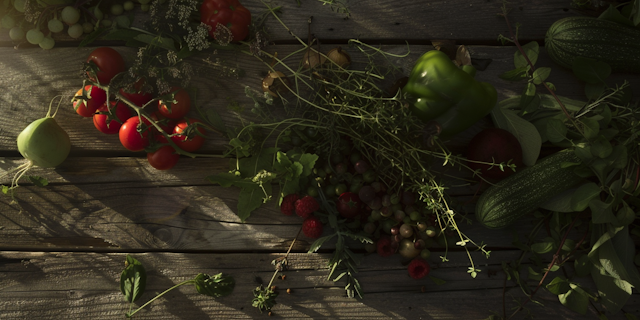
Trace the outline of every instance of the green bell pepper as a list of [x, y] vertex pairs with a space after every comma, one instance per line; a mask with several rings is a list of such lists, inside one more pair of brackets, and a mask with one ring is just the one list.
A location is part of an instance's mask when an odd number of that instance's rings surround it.
[[424, 122], [436, 121], [441, 127], [440, 137], [447, 138], [463, 131], [471, 126], [489, 113], [496, 104], [497, 100], [497, 91], [491, 84], [474, 80], [475, 68], [471, 66], [457, 67], [445, 53], [435, 50], [427, 52], [419, 58], [411, 72], [407, 83], [402, 90], [408, 102], [413, 113]]

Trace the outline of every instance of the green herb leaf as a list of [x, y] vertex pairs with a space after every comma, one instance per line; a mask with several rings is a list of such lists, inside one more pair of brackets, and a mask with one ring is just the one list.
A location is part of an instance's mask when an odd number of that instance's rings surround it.
[[541, 137], [534, 125], [528, 121], [517, 115], [517, 113], [506, 108], [512, 102], [518, 103], [519, 100], [513, 100], [507, 99], [499, 103], [498, 107], [494, 108], [491, 113], [491, 116], [496, 127], [504, 129], [513, 134], [518, 140], [521, 145], [523, 153], [523, 163], [528, 166], [532, 166], [537, 160], [539, 155], [542, 142]]
[[546, 131], [546, 136], [550, 142], [555, 143], [559, 143], [563, 141], [566, 137], [567, 131], [568, 131], [563, 121], [556, 118], [552, 118], [547, 122]]
[[122, 271], [120, 281], [120, 289], [125, 298], [129, 302], [133, 302], [140, 298], [144, 292], [146, 285], [146, 273], [145, 269], [141, 263], [130, 255], [126, 255], [125, 269]]
[[[537, 61], [539, 54], [539, 44], [535, 41], [533, 41], [521, 46], [526, 55], [531, 63], [531, 64], [535, 65]], [[518, 49], [514, 54], [514, 64], [516, 68], [526, 68], [530, 66], [527, 61], [521, 52]]]
[[564, 294], [571, 290], [569, 283], [566, 278], [559, 276], [554, 278], [551, 282], [546, 285], [546, 287], [549, 291], [550, 292], [556, 295]]
[[594, 100], [600, 97], [604, 92], [606, 87], [605, 83], [599, 83], [593, 84], [587, 83], [585, 86], [585, 94], [588, 100]]
[[571, 201], [571, 206], [573, 210], [579, 212], [584, 210], [588, 207], [591, 200], [597, 198], [600, 194], [602, 190], [596, 183], [590, 182], [580, 186], [573, 195]]
[[613, 152], [613, 147], [609, 141], [609, 140], [601, 136], [600, 136], [592, 143], [591, 148], [591, 153], [596, 157], [603, 159], [608, 158]]
[[578, 56], [574, 60], [572, 65], [572, 69], [574, 74], [579, 79], [589, 84], [604, 84], [605, 80], [611, 73], [611, 67], [607, 63], [593, 59]]
[[559, 295], [559, 299], [562, 304], [570, 309], [579, 313], [585, 315], [587, 311], [589, 302], [589, 298], [587, 294], [577, 285], [571, 284], [571, 289], [566, 293]]
[[574, 265], [575, 275], [579, 277], [584, 277], [590, 274], [592, 262], [589, 259], [588, 255], [584, 254], [574, 260]]
[[319, 156], [315, 154], [305, 153], [300, 156], [300, 158], [298, 162], [302, 165], [303, 169], [302, 175], [307, 176], [311, 175], [315, 166], [316, 161], [318, 160]]
[[[636, 217], [636, 215], [634, 211], [624, 202], [624, 204], [622, 208], [617, 212], [616, 217], [618, 219], [619, 225], [624, 226], [625, 226], [629, 225], [635, 221]], [[633, 251], [631, 254], [633, 255]]]
[[[238, 216], [243, 223], [248, 219], [252, 212], [257, 209], [262, 205], [265, 194], [258, 184], [254, 184], [254, 187], [246, 187], [242, 188], [239, 194], [238, 199]], [[262, 186], [270, 193], [271, 186], [270, 184], [266, 184]]]
[[519, 109], [527, 111], [526, 109], [529, 105], [534, 99], [536, 92], [536, 87], [533, 83], [529, 82], [525, 88], [522, 95], [521, 96]]
[[308, 251], [308, 253], [313, 253], [317, 251], [324, 243], [335, 236], [336, 236], [336, 234], [333, 234], [319, 238], [313, 242]]
[[195, 277], [195, 286], [197, 291], [201, 294], [207, 295], [215, 298], [222, 297], [230, 295], [233, 291], [235, 286], [235, 281], [233, 277], [229, 276], [225, 276], [221, 273], [211, 276], [207, 274], [201, 273]]
[[499, 75], [499, 79], [500, 78], [507, 81], [512, 81], [512, 82], [521, 80], [525, 78], [526, 78], [529, 67], [527, 66], [525, 67], [518, 68], [511, 70], [507, 71]]
[[632, 285], [626, 281], [617, 279], [608, 274], [609, 273], [600, 266], [593, 264], [591, 268], [591, 274], [600, 295], [600, 301], [607, 311], [613, 314], [619, 311], [627, 302], [632, 292]]
[[206, 112], [206, 117], [207, 121], [211, 126], [219, 131], [224, 134], [228, 131], [227, 130], [226, 126], [219, 113], [212, 108], [208, 108]]
[[592, 213], [592, 222], [595, 224], [611, 223], [615, 223], [618, 221], [612, 212], [611, 205], [604, 202], [598, 199], [592, 199], [589, 203], [589, 207]]
[[541, 242], [535, 243], [531, 245], [531, 250], [536, 253], [538, 254], [542, 254], [550, 252], [554, 249], [554, 242], [552, 238], [548, 237]]
[[535, 85], [538, 85], [544, 82], [548, 77], [550, 75], [551, 69], [550, 67], [543, 67], [536, 69], [533, 74], [533, 80], [532, 80]]
[[613, 5], [610, 5], [597, 19], [610, 21], [613, 22], [618, 23], [622, 25], [633, 27], [634, 26], [633, 22], [632, 22], [621, 14]]
[[590, 118], [581, 118], [580, 120], [583, 125], [583, 132], [586, 139], [590, 140], [596, 138], [599, 132], [600, 128], [598, 121], [594, 119]]
[[446, 284], [446, 281], [442, 279], [434, 277], [430, 275], [429, 274], [429, 278], [437, 285], [441, 285]]
[[548, 200], [539, 207], [541, 208], [552, 211], [565, 213], [570, 212], [574, 212], [571, 206], [571, 200], [576, 189], [574, 188], [565, 191], [552, 198]]
[[243, 178], [233, 173], [226, 172], [228, 173], [221, 173], [207, 177], [208, 181], [214, 184], [218, 184], [223, 187], [230, 187], [240, 180], [244, 180]]
[[44, 187], [48, 185], [49, 183], [47, 179], [39, 176], [28, 176], [28, 179], [36, 186], [40, 187]]

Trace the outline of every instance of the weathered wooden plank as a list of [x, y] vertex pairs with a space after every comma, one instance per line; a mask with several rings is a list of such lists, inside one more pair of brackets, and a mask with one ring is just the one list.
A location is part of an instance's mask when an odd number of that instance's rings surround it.
[[[55, 96], [60, 94], [70, 98], [82, 84], [79, 74], [81, 63], [91, 49], [64, 48], [52, 51], [35, 50], [18, 50], [0, 48], [0, 66], [5, 74], [0, 80], [0, 87], [5, 88], [0, 97], [4, 112], [0, 116], [1, 124], [0, 151], [16, 151], [15, 140], [20, 131], [32, 121], [45, 115], [50, 100]], [[220, 51], [217, 56], [211, 56], [211, 59], [219, 58], [234, 66], [238, 65], [247, 73], [242, 79], [221, 78], [217, 76], [213, 67], [206, 62], [207, 56], [194, 57], [189, 60], [200, 73], [192, 80], [192, 86], [198, 93], [196, 98], [200, 106], [217, 110], [229, 127], [237, 126], [241, 123], [227, 108], [229, 98], [247, 106], [254, 104], [244, 94], [245, 85], [260, 91], [261, 80], [267, 67], [251, 56]], [[127, 155], [132, 154], [120, 146], [117, 135], [105, 135], [96, 130], [91, 120], [80, 117], [73, 111], [69, 104], [63, 104], [56, 117], [61, 126], [69, 133], [72, 143], [72, 155], [82, 155], [99, 151], [101, 155], [108, 154]], [[513, 68], [514, 47], [490, 47], [481, 46], [470, 48], [473, 57], [480, 59], [492, 59], [486, 71], [478, 72], [477, 79], [493, 84], [497, 88], [501, 99], [522, 92], [523, 83], [511, 83], [497, 78], [500, 74]], [[568, 97], [580, 99], [584, 97], [583, 85], [567, 70], [563, 69], [552, 63], [543, 49], [537, 65], [554, 67], [548, 80], [554, 83], [558, 89], [557, 94]], [[408, 73], [417, 57], [433, 47], [427, 46], [410, 46], [412, 54], [408, 57], [391, 62], [403, 68], [403, 73]], [[221, 153], [227, 140], [211, 132], [210, 138], [202, 149], [202, 153]], [[619, 83], [624, 79], [629, 79], [633, 88], [640, 86], [640, 77], [616, 73], [611, 80]], [[479, 131], [484, 125], [480, 125], [467, 133], [453, 139], [453, 145], [460, 145], [469, 140], [473, 133]], [[283, 54], [294, 51], [296, 46], [275, 46], [267, 50]], [[135, 55], [135, 50], [128, 48], [117, 48], [129, 62]], [[406, 47], [386, 47], [393, 52], [406, 52]]]
[[[207, 185], [158, 185], [136, 182], [71, 184], [50, 185], [45, 188], [30, 186], [19, 187], [15, 194], [16, 204], [11, 204], [11, 198], [7, 196], [0, 197], [0, 223], [3, 227], [0, 237], [1, 247], [5, 249], [47, 248], [51, 250], [84, 249], [115, 250], [129, 249], [146, 250], [202, 250], [225, 251], [266, 250], [274, 252], [285, 251], [300, 228], [301, 220], [298, 216], [286, 216], [280, 213], [274, 202], [268, 203], [254, 213], [246, 223], [242, 224], [237, 216], [238, 189]], [[485, 228], [476, 223], [469, 225], [462, 223], [460, 227], [470, 237], [478, 242], [482, 241], [492, 248], [512, 248], [513, 232], [524, 235], [530, 232], [532, 225], [528, 223], [521, 223], [513, 230], [500, 230], [487, 233]], [[306, 250], [312, 241], [302, 236], [296, 243], [295, 250]], [[324, 248], [332, 248], [328, 242]]]
[[[328, 256], [323, 254], [292, 254], [286, 280], [276, 280], [275, 284], [281, 293], [273, 310], [276, 315], [283, 318], [346, 319], [418, 319], [484, 319], [493, 312], [501, 313], [504, 278], [499, 265], [495, 265], [497, 274], [489, 277], [481, 276], [472, 280], [466, 273], [466, 267], [434, 267], [431, 275], [446, 280], [445, 284], [437, 286], [429, 279], [414, 280], [408, 277], [405, 268], [392, 259], [371, 255], [364, 258], [359, 276], [365, 295], [363, 300], [345, 298], [341, 282], [328, 281], [326, 265]], [[1, 252], [0, 258], [0, 307], [7, 318], [22, 318], [34, 316], [40, 319], [75, 318], [110, 319], [122, 316], [129, 308], [119, 291], [119, 274], [123, 267], [124, 254]], [[260, 316], [259, 312], [250, 306], [251, 290], [257, 286], [256, 277], [261, 278], [265, 286], [272, 273], [270, 261], [279, 255], [251, 254], [200, 254], [140, 253], [133, 255], [145, 265], [148, 277], [146, 292], [136, 304], [141, 305], [154, 295], [175, 284], [193, 277], [199, 273], [226, 273], [235, 277], [236, 287], [233, 294], [225, 298], [215, 299], [197, 294], [191, 286], [181, 287], [155, 302], [138, 314], [138, 319], [166, 319], [251, 318]], [[561, 306], [555, 297], [540, 291], [538, 298], [546, 304], [544, 308], [529, 304], [532, 312], [537, 316], [559, 319], [582, 319], [583, 317]], [[515, 304], [514, 298], [520, 300], [524, 298], [519, 289], [507, 287], [506, 310], [510, 311]], [[638, 315], [638, 294], [632, 297], [623, 311]], [[508, 260], [516, 257], [515, 252], [505, 253], [501, 258]], [[453, 261], [465, 260], [464, 255], [451, 256]], [[286, 287], [292, 289], [292, 295], [285, 294]], [[609, 319], [625, 319], [620, 314]]]
[[[345, 20], [345, 14], [334, 12], [328, 4], [323, 6], [322, 1], [300, 1], [299, 7], [296, 1], [282, 1], [274, 5], [281, 6], [281, 18], [293, 32], [303, 38], [307, 37], [309, 17], [313, 16], [312, 33], [325, 42], [352, 38], [371, 39], [390, 42], [402, 43], [406, 40], [410, 41], [425, 42], [434, 39], [455, 39], [462, 43], [497, 43], [497, 34], [509, 34], [504, 19], [496, 16], [501, 12], [502, 2], [495, 0], [475, 0], [462, 3], [455, 1], [432, 1], [426, 2], [403, 0], [390, 2], [359, 0], [335, 1], [337, 3], [347, 3], [351, 18]], [[518, 35], [523, 39], [543, 39], [548, 27], [556, 20], [577, 14], [569, 2], [561, 0], [539, 0], [533, 1], [515, 0], [509, 2], [511, 23], [518, 22], [522, 24]], [[272, 41], [284, 41], [293, 39], [289, 33], [274, 19], [270, 18], [266, 24]], [[254, 19], [267, 9], [259, 0], [246, 0], [241, 2], [252, 12]], [[8, 36], [8, 30], [1, 30], [0, 35], [0, 46], [14, 46]], [[65, 32], [53, 37], [60, 42], [69, 42], [76, 44]], [[140, 27], [148, 15], [138, 11], [134, 25]]]

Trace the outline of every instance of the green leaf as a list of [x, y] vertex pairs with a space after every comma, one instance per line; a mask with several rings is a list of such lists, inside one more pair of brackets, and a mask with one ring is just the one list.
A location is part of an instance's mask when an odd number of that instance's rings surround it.
[[633, 25], [638, 26], [639, 23], [640, 25], [640, 1], [638, 0], [634, 0], [630, 11], [629, 18]]
[[164, 49], [176, 52], [178, 51], [175, 46], [173, 39], [165, 37], [161, 37], [153, 35], [145, 34], [139, 34], [132, 39], [138, 41], [139, 41], [147, 44], [157, 46]]
[[597, 19], [610, 21], [613, 22], [623, 25], [632, 27], [634, 26], [633, 22], [628, 19], [621, 14], [613, 5], [610, 5]]
[[591, 274], [599, 293], [601, 304], [611, 313], [617, 313], [627, 302], [632, 292], [632, 287], [627, 281], [616, 279], [608, 274], [602, 267], [597, 266], [594, 264], [591, 268]]
[[226, 126], [219, 113], [212, 108], [210, 108], [206, 110], [206, 117], [207, 121], [211, 126], [219, 131], [224, 134], [228, 131], [227, 130]]
[[526, 78], [527, 72], [530, 69], [527, 67], [523, 67], [507, 71], [499, 75], [500, 78], [507, 81], [518, 81], [524, 79], [522, 78]]
[[599, 122], [597, 120], [590, 118], [583, 118], [579, 120], [581, 122], [583, 126], [582, 127], [585, 138], [590, 140], [596, 138], [600, 130]]
[[240, 180], [245, 180], [242, 178], [232, 173], [226, 172], [228, 173], [221, 173], [214, 175], [206, 177], [208, 181], [214, 184], [218, 184], [223, 187], [230, 187]]
[[536, 87], [533, 83], [529, 82], [525, 88], [523, 94], [521, 95], [520, 104], [519, 106], [521, 110], [525, 110], [530, 103], [534, 100], [536, 92]]
[[552, 238], [548, 237], [541, 242], [535, 243], [531, 245], [531, 250], [536, 253], [538, 254], [542, 254], [550, 252], [555, 249], [554, 248], [554, 242]]
[[313, 253], [320, 249], [323, 244], [327, 241], [335, 236], [336, 236], [336, 234], [333, 234], [319, 238], [312, 243], [308, 251], [308, 253]]
[[559, 276], [554, 278], [551, 282], [546, 285], [547, 290], [556, 295], [564, 294], [568, 292], [571, 288], [566, 278]]
[[539, 281], [541, 280], [543, 275], [537, 272], [530, 266], [528, 268], [528, 272], [529, 276], [528, 279], [530, 280]]
[[442, 285], [446, 284], [446, 281], [442, 279], [429, 275], [429, 278], [437, 285]]
[[544, 82], [548, 77], [550, 75], [551, 69], [550, 67], [543, 67], [536, 69], [533, 74], [533, 80], [532, 80], [535, 85], [538, 85]]
[[609, 141], [609, 140], [601, 136], [600, 136], [592, 143], [591, 148], [591, 153], [596, 157], [603, 159], [607, 158], [611, 155], [613, 151], [613, 147]]
[[625, 168], [627, 164], [628, 158], [627, 148], [623, 145], [615, 145], [617, 146], [613, 147], [613, 151], [611, 154], [606, 160], [610, 163], [613, 168], [617, 169], [621, 169]]
[[592, 264], [590, 260], [589, 259], [588, 255], [584, 254], [574, 260], [574, 265], [575, 275], [579, 277], [583, 277], [589, 275], [591, 270], [591, 266]]
[[198, 293], [216, 298], [230, 295], [233, 291], [235, 286], [235, 282], [234, 278], [230, 276], [226, 276], [221, 273], [211, 276], [207, 274], [201, 273], [195, 277], [194, 282], [196, 289]]
[[303, 169], [302, 176], [308, 176], [312, 174], [313, 173], [313, 169], [315, 166], [316, 161], [318, 160], [319, 156], [315, 154], [305, 153], [300, 156], [300, 158], [298, 162], [302, 165]]
[[596, 183], [590, 182], [580, 186], [575, 192], [572, 197], [571, 202], [571, 206], [573, 210], [579, 212], [585, 210], [589, 205], [591, 200], [598, 198], [601, 192], [601, 189]]
[[594, 100], [601, 96], [604, 92], [606, 87], [606, 83], [598, 83], [594, 84], [588, 83], [585, 86], [585, 94], [588, 100]]
[[629, 228], [626, 227], [620, 231], [611, 239], [612, 247], [616, 254], [616, 257], [611, 257], [611, 252], [604, 255], [600, 255], [601, 258], [608, 258], [613, 261], [617, 270], [623, 270], [624, 272], [619, 271], [622, 276], [622, 278], [628, 282], [636, 288], [640, 288], [640, 273], [634, 263], [635, 247], [634, 242], [630, 235]]
[[589, 203], [589, 207], [592, 213], [592, 222], [595, 224], [611, 223], [615, 223], [618, 221], [612, 212], [611, 205], [604, 202], [598, 199], [592, 199]]
[[566, 137], [567, 131], [568, 131], [563, 121], [559, 119], [553, 118], [547, 122], [546, 131], [546, 135], [550, 142], [554, 143], [558, 143], [564, 141]]
[[261, 148], [259, 153], [253, 156], [247, 158], [243, 158], [238, 161], [239, 170], [244, 178], [249, 177], [253, 177], [258, 173], [263, 170], [270, 170], [273, 165], [273, 154], [278, 150], [275, 148]]
[[[531, 63], [531, 64], [535, 65], [537, 61], [539, 54], [539, 44], [535, 41], [533, 41], [521, 46], [526, 55]], [[514, 54], [514, 64], [516, 68], [525, 68], [529, 67], [529, 65], [525, 58], [518, 49]]]
[[571, 284], [571, 290], [564, 294], [559, 294], [559, 300], [562, 304], [570, 309], [579, 313], [585, 315], [587, 311], [589, 302], [589, 298], [587, 294], [577, 285]]
[[616, 217], [618, 221], [621, 226], [626, 226], [634, 222], [636, 218], [636, 215], [634, 211], [625, 202], [622, 208], [617, 212]]
[[[586, 102], [581, 101], [568, 98], [560, 96], [557, 96], [560, 101], [567, 110], [571, 112], [571, 111], [575, 112], [580, 111]], [[540, 94], [541, 102], [541, 106], [547, 108], [557, 110], [561, 110], [560, 104], [553, 95], [547, 94]]]
[[[258, 184], [254, 184], [254, 187], [246, 187], [242, 188], [239, 194], [238, 199], [238, 212], [237, 214], [243, 223], [248, 219], [252, 212], [257, 209], [262, 205], [265, 194]], [[268, 189], [266, 193], [270, 193], [271, 185], [269, 184], [265, 184], [262, 186], [266, 189]]]
[[39, 176], [28, 176], [28, 179], [36, 186], [40, 187], [44, 187], [48, 185], [49, 183], [47, 179]]
[[578, 56], [574, 60], [572, 65], [572, 69], [574, 74], [579, 79], [586, 82], [588, 84], [604, 84], [605, 80], [611, 73], [611, 67], [607, 63], [593, 59]]
[[577, 189], [573, 188], [565, 191], [555, 196], [539, 206], [541, 208], [552, 211], [565, 213], [570, 212], [574, 212], [571, 206], [571, 200], [573, 195], [576, 190]]
[[108, 32], [109, 28], [100, 27], [102, 28], [96, 28], [89, 34], [85, 36], [78, 46], [79, 47], [81, 48], [86, 46], [90, 44], [99, 38], [103, 37], [103, 36]]
[[[501, 101], [497, 107], [492, 109], [491, 116], [496, 127], [507, 130], [515, 136], [521, 145], [523, 154], [523, 163], [528, 166], [534, 165], [538, 158], [542, 142], [540, 135], [534, 125], [517, 115], [517, 113], [504, 107], [508, 106], [509, 101]], [[517, 103], [514, 99], [513, 101]]]
[[126, 255], [125, 267], [121, 274], [120, 281], [120, 289], [127, 302], [133, 302], [139, 299], [144, 292], [146, 285], [146, 273], [145, 269], [141, 263], [130, 255]]

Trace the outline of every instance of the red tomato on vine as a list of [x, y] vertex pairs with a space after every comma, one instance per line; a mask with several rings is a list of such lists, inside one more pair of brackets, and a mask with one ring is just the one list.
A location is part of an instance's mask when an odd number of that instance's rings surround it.
[[173, 99], [175, 102], [160, 100], [158, 102], [158, 110], [162, 116], [166, 118], [173, 119], [178, 119], [182, 118], [189, 112], [190, 108], [191, 101], [190, 97], [188, 93], [185, 89], [178, 87], [172, 87], [169, 92], [175, 92], [173, 95]]
[[229, 29], [232, 35], [231, 41], [242, 41], [249, 35], [249, 27], [251, 23], [251, 13], [237, 0], [204, 0], [200, 9], [201, 15], [201, 22], [211, 26], [209, 33], [211, 37], [216, 38], [216, 32], [219, 24]]
[[166, 170], [170, 169], [175, 166], [178, 161], [180, 156], [176, 154], [174, 148], [168, 145], [160, 147], [157, 151], [146, 154], [148, 161], [151, 166], [158, 170]]
[[[204, 135], [205, 131], [204, 128], [200, 127], [195, 128], [194, 123], [201, 123], [201, 121], [194, 119], [183, 119], [176, 125], [173, 131], [175, 135], [171, 137], [173, 142], [177, 144], [183, 151], [193, 152], [199, 149], [204, 143], [205, 139], [200, 134]], [[196, 129], [199, 133], [201, 134], [196, 133]]]
[[104, 85], [108, 85], [113, 77], [119, 73], [125, 71], [125, 62], [121, 55], [115, 50], [109, 47], [100, 47], [91, 52], [86, 61], [87, 69], [88, 69], [87, 74], [90, 80]]

